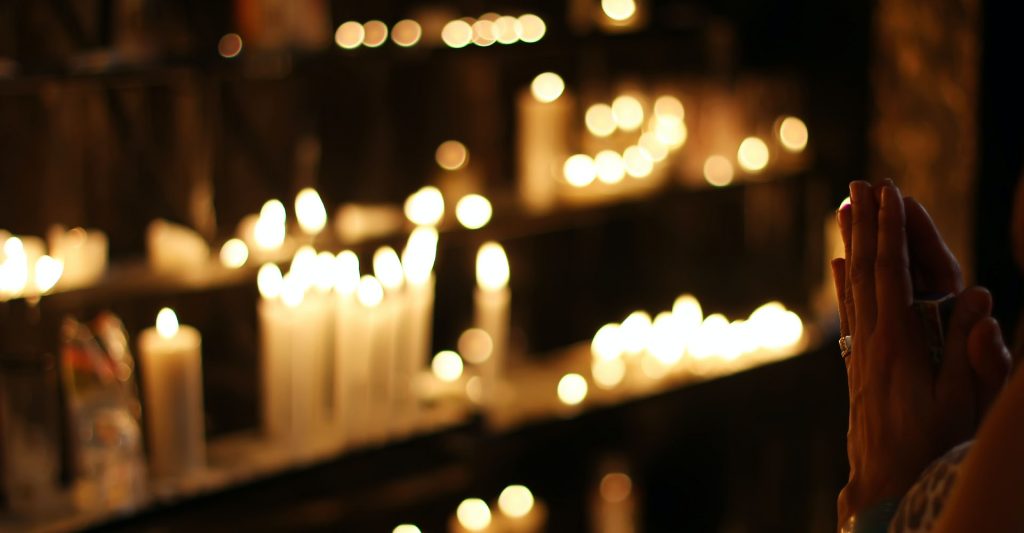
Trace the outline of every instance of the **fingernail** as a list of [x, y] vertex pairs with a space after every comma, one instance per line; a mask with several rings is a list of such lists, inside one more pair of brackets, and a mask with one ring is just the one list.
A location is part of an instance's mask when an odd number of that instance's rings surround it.
[[852, 203], [856, 203], [860, 201], [864, 193], [865, 186], [864, 182], [859, 181], [855, 181], [850, 184], [849, 188], [850, 192], [850, 198]]
[[886, 183], [882, 185], [881, 200], [881, 207], [886, 208], [894, 199], [895, 190], [891, 183], [891, 180], [886, 180]]

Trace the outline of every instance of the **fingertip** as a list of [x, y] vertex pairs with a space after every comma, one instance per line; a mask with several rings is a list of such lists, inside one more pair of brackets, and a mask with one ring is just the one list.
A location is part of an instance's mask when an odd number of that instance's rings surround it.
[[975, 373], [988, 385], [998, 385], [1004, 382], [1009, 373], [1011, 366], [1011, 359], [1009, 351], [1005, 344], [998, 321], [988, 315], [975, 323], [970, 332], [968, 339], [968, 358]]
[[976, 317], [990, 315], [993, 303], [991, 294], [985, 287], [975, 286], [964, 290], [961, 294], [960, 301], [958, 307], [962, 307], [962, 313], [971, 317]]

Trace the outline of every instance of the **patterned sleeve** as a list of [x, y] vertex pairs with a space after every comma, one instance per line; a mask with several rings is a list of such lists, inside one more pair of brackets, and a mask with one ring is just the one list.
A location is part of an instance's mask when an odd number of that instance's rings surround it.
[[896, 514], [890, 523], [888, 533], [924, 533], [931, 532], [955, 481], [959, 469], [973, 441], [969, 441], [955, 447], [931, 464], [922, 474], [901, 501]]

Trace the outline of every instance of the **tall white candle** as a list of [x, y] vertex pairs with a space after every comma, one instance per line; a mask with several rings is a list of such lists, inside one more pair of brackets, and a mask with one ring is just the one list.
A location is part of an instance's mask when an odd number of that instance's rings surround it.
[[257, 284], [261, 296], [258, 306], [260, 337], [261, 415], [264, 434], [270, 439], [279, 442], [287, 442], [291, 423], [291, 371], [289, 347], [290, 346], [288, 313], [280, 299], [283, 281], [280, 269], [273, 263], [263, 264], [258, 273]]
[[335, 260], [335, 308], [334, 365], [333, 370], [334, 384], [333, 391], [334, 398], [333, 413], [336, 436], [341, 444], [347, 444], [353, 424], [353, 408], [349, 403], [354, 399], [353, 392], [355, 373], [354, 365], [358, 347], [358, 340], [367, 333], [357, 327], [361, 312], [356, 299], [356, 292], [360, 282], [359, 261], [355, 253], [348, 249], [339, 253]]
[[205, 464], [205, 446], [200, 335], [196, 329], [186, 325], [180, 325], [172, 309], [164, 308], [158, 314], [155, 328], [147, 328], [140, 335], [139, 345], [142, 368], [147, 432], [151, 473], [158, 477], [172, 477], [190, 474], [202, 469]]
[[534, 211], [543, 211], [551, 208], [555, 202], [563, 164], [570, 152], [569, 144], [570, 128], [575, 106], [573, 96], [564, 93], [564, 83], [555, 73], [544, 73], [536, 77], [529, 90], [523, 90], [517, 97], [517, 117], [518, 183], [520, 199], [527, 208]]
[[493, 343], [493, 349], [490, 356], [481, 365], [481, 376], [483, 380], [484, 402], [492, 404], [498, 400], [499, 388], [507, 357], [510, 322], [510, 291], [508, 285], [510, 274], [508, 260], [503, 248], [497, 242], [487, 242], [482, 245], [477, 254], [476, 268], [477, 286], [474, 294], [475, 312], [475, 326], [488, 333]]
[[289, 445], [294, 452], [301, 454], [308, 452], [315, 444], [325, 418], [324, 384], [322, 368], [326, 346], [324, 339], [323, 323], [320, 319], [321, 310], [315, 301], [306, 298], [306, 287], [300, 278], [291, 270], [283, 279], [281, 298], [287, 312], [290, 350], [289, 357], [291, 373], [291, 431]]
[[409, 330], [398, 327], [405, 316], [407, 303], [404, 288], [404, 277], [401, 262], [394, 248], [385, 246], [375, 252], [373, 260], [374, 272], [384, 289], [385, 295], [376, 315], [378, 319], [374, 325], [374, 348], [371, 365], [371, 403], [374, 440], [384, 440], [391, 433], [396, 415], [395, 378], [397, 366], [398, 350], [408, 344], [406, 338]]
[[371, 275], [364, 275], [360, 280], [357, 290], [358, 311], [353, 322], [353, 330], [356, 334], [353, 340], [352, 354], [350, 398], [348, 404], [352, 412], [352, 426], [350, 430], [351, 441], [357, 444], [363, 444], [369, 442], [372, 435], [371, 407], [371, 361], [374, 351], [374, 344], [380, 336], [377, 334], [379, 318], [378, 311], [384, 297], [384, 291], [379, 281]]
[[426, 368], [431, 354], [434, 300], [435, 296], [435, 278], [432, 271], [436, 256], [438, 233], [433, 227], [419, 227], [413, 231], [403, 252], [402, 259], [407, 291], [407, 307], [403, 325], [407, 331], [404, 337], [406, 344], [401, 350], [396, 371], [396, 400], [403, 424], [399, 428], [400, 435], [412, 429], [418, 418], [418, 401], [415, 388], [415, 380]]

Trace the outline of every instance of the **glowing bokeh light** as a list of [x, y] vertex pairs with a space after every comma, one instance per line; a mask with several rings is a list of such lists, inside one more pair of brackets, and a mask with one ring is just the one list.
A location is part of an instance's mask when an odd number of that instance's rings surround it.
[[707, 158], [703, 166], [703, 174], [706, 181], [710, 184], [717, 187], [723, 187], [728, 185], [732, 182], [734, 174], [733, 165], [726, 157], [719, 155], [713, 155]]
[[565, 89], [565, 84], [562, 78], [557, 74], [553, 72], [545, 72], [536, 76], [531, 84], [531, 93], [537, 101], [544, 103], [551, 103], [558, 99], [563, 93]]
[[627, 132], [636, 130], [643, 124], [644, 116], [643, 106], [637, 98], [631, 95], [621, 95], [612, 102], [612, 111], [614, 120], [618, 127]]
[[462, 376], [464, 368], [462, 358], [455, 352], [446, 350], [440, 352], [434, 356], [431, 362], [431, 368], [434, 375], [440, 380], [447, 383], [451, 383], [456, 381]]
[[347, 21], [340, 25], [335, 32], [335, 42], [340, 48], [347, 49], [355, 49], [361, 45], [365, 36], [365, 30], [361, 23], [354, 21]]
[[244, 266], [249, 256], [248, 248], [243, 240], [235, 238], [231, 238], [222, 245], [219, 255], [221, 264], [227, 268], [236, 269]]
[[460, 199], [456, 205], [456, 217], [460, 224], [469, 229], [478, 229], [483, 227], [490, 221], [493, 211], [490, 201], [484, 196], [476, 194], [469, 194]]
[[519, 39], [526, 43], [534, 43], [542, 39], [546, 32], [546, 26], [543, 20], [539, 16], [528, 13], [518, 17]]
[[584, 154], [575, 154], [567, 159], [563, 166], [563, 175], [567, 183], [572, 186], [578, 188], [585, 187], [593, 183], [597, 175], [597, 168], [594, 159]]
[[435, 160], [440, 167], [446, 170], [456, 170], [462, 168], [467, 164], [469, 157], [468, 151], [464, 144], [456, 140], [449, 140], [440, 144], [435, 152]]
[[737, 152], [737, 161], [742, 168], [750, 172], [758, 172], [764, 169], [767, 165], [769, 161], [769, 150], [765, 142], [759, 138], [755, 137], [747, 137], [741, 143]]
[[463, 48], [472, 42], [473, 36], [473, 30], [471, 25], [464, 20], [458, 19], [447, 23], [442, 30], [442, 39], [445, 44], [452, 48]]
[[617, 152], [610, 150], [603, 150], [596, 155], [594, 159], [596, 168], [597, 179], [603, 183], [614, 184], [621, 182], [625, 176], [625, 166], [621, 155]]
[[578, 373], [570, 373], [563, 376], [559, 381], [557, 387], [557, 395], [559, 399], [563, 404], [571, 406], [579, 405], [586, 398], [588, 391], [588, 385], [586, 379]]
[[218, 53], [223, 57], [229, 59], [237, 57], [243, 49], [243, 42], [240, 36], [235, 33], [228, 33], [221, 37], [218, 43]]
[[588, 130], [591, 134], [597, 137], [606, 137], [614, 133], [617, 127], [611, 106], [603, 103], [598, 103], [590, 106], [585, 113], [585, 123]]
[[804, 150], [808, 142], [809, 134], [806, 124], [800, 119], [796, 117], [790, 116], [784, 118], [781, 122], [778, 129], [778, 134], [780, 142], [787, 151], [794, 152], [800, 152]]
[[417, 21], [410, 19], [403, 19], [395, 24], [392, 28], [391, 33], [391, 38], [394, 43], [401, 47], [411, 47], [417, 44], [420, 40], [422, 36], [422, 30], [421, 26]]

